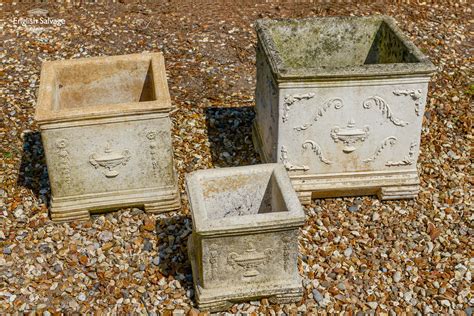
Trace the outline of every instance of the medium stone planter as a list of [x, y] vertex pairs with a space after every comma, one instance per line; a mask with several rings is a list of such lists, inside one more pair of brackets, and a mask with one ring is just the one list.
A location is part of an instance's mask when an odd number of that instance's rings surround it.
[[383, 16], [368, 17], [333, 17], [296, 20], [258, 20], [256, 27], [258, 37], [257, 54], [256, 118], [254, 126], [254, 143], [265, 162], [283, 162], [289, 172], [294, 186], [304, 204], [309, 203], [312, 197], [378, 194], [381, 199], [414, 198], [420, 189], [416, 166], [419, 151], [421, 127], [430, 76], [436, 68], [401, 32], [392, 18]]
[[169, 116], [171, 106], [162, 53], [155, 53], [48, 62], [43, 63], [36, 115], [41, 131], [52, 192], [51, 217], [56, 221], [87, 219], [92, 211], [132, 206], [144, 206], [145, 212], [161, 212], [179, 208], [180, 202], [173, 164], [173, 155], [171, 139], [171, 122]]
[[301, 205], [282, 164], [265, 164], [260, 165], [197, 171], [187, 176], [186, 183], [193, 220], [193, 232], [188, 241], [188, 250], [192, 268], [197, 302], [201, 309], [214, 311], [225, 310], [235, 302], [266, 297], [272, 302], [283, 303], [301, 300], [302, 292], [302, 283], [297, 269], [298, 239], [298, 228], [304, 223], [305, 217]]

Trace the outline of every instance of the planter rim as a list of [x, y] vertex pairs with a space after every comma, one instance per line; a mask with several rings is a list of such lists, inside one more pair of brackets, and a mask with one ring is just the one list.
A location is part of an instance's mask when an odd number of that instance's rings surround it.
[[[38, 95], [38, 99], [36, 107], [35, 118], [39, 125], [50, 123], [66, 122], [93, 119], [145, 114], [152, 113], [168, 113], [172, 108], [166, 77], [163, 54], [159, 52], [153, 53], [143, 53], [112, 56], [103, 56], [64, 60], [47, 61], [43, 62], [41, 72], [41, 80]], [[66, 68], [70, 66], [97, 64], [101, 65], [114, 63], [119, 61], [132, 63], [138, 61], [150, 61], [153, 73], [153, 87], [155, 91], [159, 91], [163, 94], [150, 101], [117, 103], [93, 105], [93, 106], [64, 109], [60, 107], [53, 110], [53, 101], [56, 88], [56, 73], [57, 69]]]
[[[215, 169], [199, 170], [186, 175], [186, 188], [191, 207], [191, 211], [193, 222], [193, 230], [196, 234], [204, 236], [221, 235], [233, 235], [248, 232], [252, 232], [275, 231], [285, 229], [289, 229], [301, 226], [304, 222], [305, 218], [304, 211], [292, 186], [286, 170], [282, 164], [276, 163], [265, 164], [224, 168]], [[281, 212], [274, 212], [236, 216], [225, 218], [213, 219], [208, 217], [202, 190], [201, 181], [208, 179], [227, 177], [231, 178], [233, 176], [246, 174], [250, 170], [256, 170], [262, 172], [272, 172], [280, 189], [287, 211]]]
[[[299, 19], [260, 19], [256, 21], [255, 27], [259, 40], [271, 67], [273, 73], [278, 81], [313, 81], [329, 79], [341, 80], [368, 79], [373, 79], [405, 76], [410, 77], [423, 75], [428, 76], [435, 72], [437, 69], [427, 56], [422, 53], [398, 27], [394, 18], [384, 15], [375, 15], [373, 16], [350, 16], [314, 17]], [[277, 46], [271, 34], [270, 28], [278, 25], [282, 23], [297, 23], [327, 21], [331, 20], [350, 21], [368, 21], [384, 22], [409, 51], [419, 62], [409, 63], [399, 63], [371, 64], [337, 67], [309, 67], [300, 69], [287, 67], [281, 57], [278, 51]]]

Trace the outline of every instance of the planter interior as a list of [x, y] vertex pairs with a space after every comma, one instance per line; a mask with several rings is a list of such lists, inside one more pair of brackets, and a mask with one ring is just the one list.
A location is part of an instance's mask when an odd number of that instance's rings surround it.
[[310, 76], [323, 75], [363, 75], [377, 74], [381, 71], [428, 72], [433, 70], [432, 64], [426, 58], [409, 40], [399, 29], [392, 18], [385, 16], [372, 16], [370, 17], [333, 17], [300, 19], [260, 20], [257, 27], [263, 40], [268, 48], [267, 52], [282, 77], [286, 75]]
[[261, 171], [252, 176], [241, 175], [230, 177], [225, 177], [214, 179], [207, 179], [202, 181], [204, 196], [205, 208], [207, 211], [207, 218], [210, 220], [260, 214], [265, 213], [288, 211], [285, 205], [279, 188], [275, 182], [275, 175], [270, 171]]
[[142, 102], [151, 101], [155, 100], [155, 92], [152, 80], [152, 61], [145, 59], [138, 62], [130, 62], [118, 60], [113, 60], [98, 64], [93, 62], [76, 64], [71, 64], [60, 67], [57, 71], [56, 83], [57, 101], [56, 107], [59, 109], [64, 109], [85, 108], [98, 105], [107, 104], [111, 104], [118, 105], [123, 103]]

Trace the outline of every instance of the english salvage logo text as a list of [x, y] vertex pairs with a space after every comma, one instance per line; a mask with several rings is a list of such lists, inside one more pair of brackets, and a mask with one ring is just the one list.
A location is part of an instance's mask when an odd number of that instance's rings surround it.
[[16, 18], [13, 18], [13, 23], [18, 25], [25, 26], [45, 26], [50, 25], [57, 26], [61, 26], [65, 25], [65, 19], [59, 19], [47, 17], [41, 17], [35, 18], [37, 17], [18, 18], [14, 17]]

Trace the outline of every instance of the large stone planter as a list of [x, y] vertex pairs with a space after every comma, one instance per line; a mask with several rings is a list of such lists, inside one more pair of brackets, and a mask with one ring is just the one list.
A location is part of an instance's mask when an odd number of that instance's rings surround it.
[[298, 239], [298, 229], [304, 222], [304, 212], [282, 164], [265, 164], [260, 165], [197, 171], [187, 176], [186, 182], [193, 220], [193, 232], [188, 241], [188, 250], [192, 268], [197, 300], [200, 309], [215, 311], [227, 309], [233, 302], [268, 297], [272, 302], [283, 303], [300, 300], [302, 293], [302, 286], [297, 267]]
[[162, 53], [152, 54], [141, 54], [48, 62], [43, 63], [36, 115], [41, 131], [52, 191], [51, 216], [54, 221], [62, 221], [88, 218], [91, 211], [133, 206], [143, 206], [146, 212], [157, 212], [177, 209], [180, 205], [179, 196], [173, 164], [173, 155], [171, 139], [171, 124], [169, 113], [171, 106]]
[[265, 162], [283, 162], [290, 174], [293, 184], [303, 203], [309, 203], [312, 197], [376, 194], [382, 199], [414, 198], [420, 189], [416, 166], [419, 151], [421, 128], [430, 74], [436, 70], [428, 59], [404, 36], [391, 18], [383, 16], [370, 17], [333, 17], [296, 20], [258, 20], [256, 27], [258, 37], [257, 54], [256, 118], [254, 126], [254, 143]]

